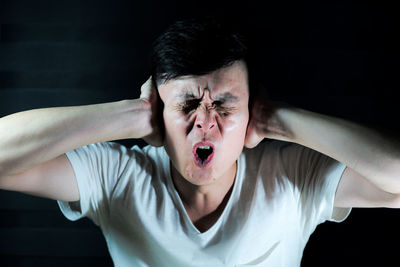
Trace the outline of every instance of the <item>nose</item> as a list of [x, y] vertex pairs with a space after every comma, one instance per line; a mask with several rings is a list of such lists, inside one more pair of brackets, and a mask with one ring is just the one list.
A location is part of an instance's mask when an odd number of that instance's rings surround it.
[[202, 108], [201, 111], [198, 112], [195, 122], [195, 127], [205, 132], [212, 130], [214, 128], [216, 128], [217, 122], [213, 110], [206, 108]]

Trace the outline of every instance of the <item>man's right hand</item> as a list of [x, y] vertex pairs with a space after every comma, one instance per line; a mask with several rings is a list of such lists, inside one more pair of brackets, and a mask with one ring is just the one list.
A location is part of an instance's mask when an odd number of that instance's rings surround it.
[[142, 138], [149, 144], [153, 146], [162, 146], [163, 142], [164, 130], [162, 116], [162, 104], [151, 76], [141, 87], [140, 99], [143, 103], [149, 110], [149, 121], [148, 125], [149, 129], [149, 134], [148, 134]]
[[0, 118], [0, 189], [18, 191], [49, 198], [67, 201], [79, 201], [79, 194], [74, 173], [65, 153], [79, 147], [95, 143], [132, 138], [140, 138], [152, 145], [157, 146], [162, 145], [162, 131], [160, 114], [161, 110], [157, 92], [150, 78], [142, 87], [141, 99], [125, 100], [101, 104], [94, 104], [82, 106], [61, 107], [37, 109], [16, 113]]

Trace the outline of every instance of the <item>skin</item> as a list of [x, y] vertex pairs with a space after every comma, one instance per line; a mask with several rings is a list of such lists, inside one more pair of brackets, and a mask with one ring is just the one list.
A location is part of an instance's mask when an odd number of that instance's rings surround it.
[[[400, 147], [397, 141], [383, 136], [375, 130], [344, 120], [307, 111], [284, 104], [262, 100], [256, 101], [252, 109], [252, 120], [248, 122], [248, 96], [246, 65], [241, 62], [201, 77], [182, 77], [161, 85], [158, 90], [165, 105], [163, 115], [166, 137], [164, 143], [171, 158], [173, 179], [190, 218], [198, 228], [207, 229], [217, 220], [229, 198], [236, 170], [236, 160], [244, 146], [251, 148], [256, 146], [265, 138], [274, 139], [301, 144], [331, 157], [343, 163], [347, 166], [340, 180], [335, 197], [335, 207], [385, 207], [398, 208], [400, 204]], [[215, 163], [206, 169], [197, 168], [192, 162], [191, 147], [204, 136], [217, 144]], [[223, 88], [233, 84], [238, 84], [230, 89], [241, 99], [233, 115], [234, 119], [224, 118], [213, 109], [206, 109], [207, 105], [211, 105], [218, 94], [223, 92]], [[183, 114], [179, 107], [179, 96], [187, 91], [191, 92], [202, 104], [190, 114]], [[217, 124], [217, 128], [197, 127], [197, 123], [207, 126]], [[225, 157], [219, 152], [226, 150]]]
[[[381, 207], [400, 208], [400, 143], [374, 130], [355, 123], [281, 104], [266, 102], [264, 98], [258, 98], [253, 108], [250, 123], [248, 112], [248, 88], [246, 67], [243, 62], [237, 62], [231, 66], [200, 77], [181, 77], [158, 86], [160, 97], [164, 104], [163, 117], [165, 128], [161, 127], [157, 92], [150, 78], [141, 88], [142, 93], [139, 99], [128, 100], [94, 105], [40, 109], [21, 112], [0, 118], [0, 189], [22, 192], [43, 197], [71, 202], [81, 200], [74, 172], [65, 153], [76, 148], [93, 143], [132, 138], [141, 138], [156, 146], [164, 145], [171, 157], [172, 177], [190, 218], [200, 231], [205, 231], [214, 224], [222, 212], [229, 198], [236, 171], [236, 160], [244, 146], [253, 147], [266, 137], [300, 144], [336, 159], [347, 166], [340, 180], [335, 197], [335, 207]], [[215, 146], [215, 157], [209, 166], [201, 168], [193, 163], [192, 146], [204, 138]], [[188, 92], [197, 104], [195, 109], [184, 107], [176, 100]], [[235, 101], [221, 103], [221, 96]], [[228, 98], [226, 92], [232, 94]]]
[[[158, 87], [160, 97], [164, 104], [163, 117], [165, 129], [165, 137], [164, 142], [165, 148], [170, 157], [172, 177], [190, 217], [195, 221], [199, 220], [205, 215], [215, 212], [222, 205], [226, 204], [224, 198], [232, 187], [236, 173], [236, 161], [244, 146], [249, 116], [248, 104], [249, 96], [247, 73], [245, 62], [239, 61], [231, 65], [203, 76], [185, 76], [167, 82]], [[192, 151], [195, 144], [202, 141], [211, 142], [214, 146], [214, 156], [210, 164], [206, 168], [196, 165]]]

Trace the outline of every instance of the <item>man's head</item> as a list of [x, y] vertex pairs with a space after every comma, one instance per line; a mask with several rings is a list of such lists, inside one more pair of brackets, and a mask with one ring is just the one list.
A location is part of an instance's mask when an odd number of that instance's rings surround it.
[[247, 61], [248, 49], [243, 36], [235, 30], [231, 24], [224, 24], [217, 20], [212, 18], [205, 18], [201, 19], [195, 19], [176, 22], [167, 29], [154, 43], [152, 59], [152, 77], [157, 86], [167, 81], [181, 76], [192, 75], [198, 76], [210, 73], [239, 60]]
[[165, 148], [170, 157], [173, 166], [186, 180], [196, 185], [203, 185], [211, 183], [235, 169], [235, 163], [243, 148], [249, 116], [249, 95], [248, 74], [246, 62], [247, 48], [238, 34], [213, 20], [193, 20], [174, 23], [157, 41], [154, 47], [152, 76], [164, 105], [163, 114], [165, 129]]

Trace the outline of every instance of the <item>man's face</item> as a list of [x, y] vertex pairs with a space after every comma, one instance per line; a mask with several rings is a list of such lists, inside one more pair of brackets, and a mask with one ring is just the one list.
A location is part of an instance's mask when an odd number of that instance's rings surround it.
[[206, 185], [212, 183], [236, 167], [235, 163], [243, 148], [249, 116], [248, 106], [249, 96], [247, 69], [244, 61], [237, 61], [232, 65], [202, 76], [184, 76], [169, 81], [159, 86], [160, 97], [164, 104], [163, 117], [165, 125], [165, 148], [170, 157], [173, 167], [189, 182], [196, 185]]

